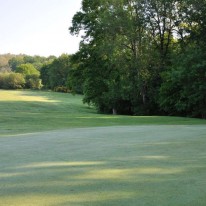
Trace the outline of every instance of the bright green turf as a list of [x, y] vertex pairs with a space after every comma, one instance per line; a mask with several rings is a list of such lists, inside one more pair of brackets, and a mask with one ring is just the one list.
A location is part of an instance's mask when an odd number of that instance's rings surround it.
[[0, 90], [0, 135], [17, 134], [41, 131], [46, 131], [64, 128], [85, 127], [108, 126], [123, 125], [166, 124], [179, 124], [183, 125], [194, 124], [206, 124], [205, 120], [187, 118], [169, 117], [142, 117], [122, 116], [118, 116], [97, 114], [94, 109], [82, 104], [82, 96], [67, 94], [49, 92], [35, 91], [10, 91]]
[[206, 120], [172, 117], [140, 117], [118, 116], [96, 114], [95, 110], [82, 104], [80, 96], [48, 92], [32, 91], [6, 91], [0, 90], [0, 202], [0, 206], [206, 206]]
[[181, 125], [171, 126], [149, 125], [151, 126], [131, 126], [72, 129], [49, 132], [45, 132], [7, 137], [0, 138], [0, 205], [3, 206], [206, 206], [206, 127], [194, 125], [186, 126]]

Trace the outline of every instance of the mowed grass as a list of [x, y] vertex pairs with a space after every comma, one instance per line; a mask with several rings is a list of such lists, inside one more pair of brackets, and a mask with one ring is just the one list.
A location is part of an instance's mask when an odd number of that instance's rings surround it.
[[0, 136], [11, 134], [20, 134], [33, 132], [53, 130], [67, 128], [71, 128], [105, 126], [132, 125], [158, 124], [171, 125], [169, 124], [176, 125], [206, 124], [206, 120], [174, 117], [154, 117], [122, 116], [118, 116], [97, 114], [95, 109], [82, 103], [82, 96], [78, 95], [65, 94], [61, 93], [48, 92], [24, 90], [16, 91], [10, 91], [0, 90]]
[[82, 97], [50, 92], [32, 91], [8, 91], [0, 90], [0, 205], [1, 206], [206, 206], [206, 129], [205, 120], [173, 117], [143, 117], [117, 116], [97, 114], [94, 109], [82, 104]]
[[149, 126], [118, 126], [60, 130], [51, 132], [43, 132], [34, 134], [18, 135], [0, 138], [0, 205], [3, 206], [206, 206], [206, 127], [202, 125], [200, 126], [195, 125], [185, 126], [176, 125], [170, 126], [151, 125]]

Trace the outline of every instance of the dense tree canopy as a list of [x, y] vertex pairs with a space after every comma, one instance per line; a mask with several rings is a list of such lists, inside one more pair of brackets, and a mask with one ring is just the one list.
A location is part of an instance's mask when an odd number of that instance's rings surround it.
[[206, 1], [176, 0], [103, 0], [96, 1], [88, 0], [83, 0], [81, 10], [74, 15], [70, 33], [77, 35], [83, 33], [82, 41], [80, 45], [80, 50], [72, 57], [72, 61], [75, 66], [73, 70], [71, 84], [74, 88], [77, 82], [82, 86], [84, 97], [84, 102], [95, 105], [102, 112], [108, 112], [134, 114], [160, 114], [165, 113], [175, 115], [200, 116], [204, 117], [205, 113], [204, 109], [205, 105], [205, 74], [206, 70], [205, 63], [205, 31], [206, 27], [205, 20]]
[[82, 0], [82, 8], [73, 16], [72, 25], [69, 29], [72, 35], [82, 35], [79, 51], [73, 55], [64, 54], [57, 58], [53, 56], [47, 57], [8, 54], [0, 57], [0, 88], [33, 88], [40, 89], [43, 83], [44, 88], [64, 92], [84, 93], [84, 103], [95, 105], [99, 112], [119, 114], [146, 115], [179, 115], [206, 118], [206, 28], [206, 0], [86, 0]]
[[42, 86], [40, 77], [40, 72], [42, 65], [48, 62], [51, 62], [55, 57], [51, 56], [47, 58], [45, 57], [35, 56], [31, 56], [20, 54], [21, 55], [7, 54], [3, 54], [5, 55], [0, 55], [0, 73], [1, 77], [0, 82], [0, 88], [12, 89], [27, 88], [36, 89], [40, 89]]
[[59, 57], [54, 59], [53, 61], [43, 65], [43, 66], [41, 69], [41, 78], [44, 86], [47, 88], [51, 89], [55, 91], [68, 92], [69, 90], [68, 85], [67, 83], [69, 74], [71, 69], [70, 60], [70, 56], [65, 54], [63, 54]]
[[26, 64], [22, 64], [17, 67], [15, 71], [16, 73], [20, 73], [26, 76], [29, 75], [35, 74], [38, 75], [39, 73], [39, 72], [32, 64], [28, 63]]

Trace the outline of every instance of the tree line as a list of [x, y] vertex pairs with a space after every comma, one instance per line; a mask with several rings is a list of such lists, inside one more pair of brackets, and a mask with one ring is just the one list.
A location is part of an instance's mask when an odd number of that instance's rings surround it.
[[7, 67], [5, 64], [6, 60], [0, 56], [0, 88], [18, 88], [49, 89], [60, 92], [70, 92], [83, 94], [83, 102], [95, 106], [99, 112], [105, 113], [139, 115], [174, 115], [206, 118], [206, 12], [206, 0], [100, 0], [96, 1], [90, 0], [83, 0], [81, 9], [73, 16], [72, 25], [69, 29], [72, 35], [81, 35], [82, 39], [78, 52], [72, 55], [63, 54], [59, 57], [45, 57], [22, 55], [13, 56], [8, 55]]
[[70, 61], [70, 55], [63, 54], [59, 57], [52, 56], [48, 57], [35, 56], [23, 55], [18, 55], [6, 54], [4, 55], [0, 55], [0, 88], [5, 89], [50, 89], [54, 91], [65, 92], [69, 92], [68, 81], [68, 75], [71, 68]]
[[82, 39], [79, 51], [70, 58], [73, 66], [70, 78], [70, 84], [71, 88], [81, 88], [84, 94], [84, 102], [95, 105], [100, 112], [109, 113], [140, 115], [174, 115], [198, 117], [206, 118], [206, 18], [206, 0], [200, 0], [100, 0], [96, 1], [90, 0], [83, 0], [81, 10], [76, 13], [73, 17], [72, 25], [69, 29], [72, 35], [81, 35]]

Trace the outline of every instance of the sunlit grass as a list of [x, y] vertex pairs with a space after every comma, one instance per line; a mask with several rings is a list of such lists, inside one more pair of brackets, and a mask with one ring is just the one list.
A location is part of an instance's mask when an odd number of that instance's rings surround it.
[[206, 133], [205, 120], [187, 118], [150, 116], [119, 116], [97, 114], [94, 108], [82, 104], [82, 96], [76, 95], [37, 91], [8, 91], [0, 90], [0, 205], [7, 206], [137, 206], [206, 206]]
[[50, 97], [42, 96], [38, 96], [38, 92], [32, 92], [21, 90], [17, 91], [13, 90], [15, 91], [0, 90], [1, 96], [1, 97], [0, 101], [4, 101], [8, 102], [9, 101], [14, 102], [14, 103], [19, 101], [20, 102], [60, 102], [57, 100], [53, 100], [48, 98]]
[[42, 162], [40, 163], [34, 163], [22, 166], [21, 168], [42, 168], [46, 167], [44, 168], [53, 167], [63, 167], [68, 166], [72, 167], [79, 166], [91, 166], [105, 164], [102, 162]]
[[0, 136], [14, 134], [19, 134], [52, 130], [70, 128], [81, 128], [88, 127], [107, 126], [130, 125], [146, 125], [150, 124], [161, 125], [161, 124], [168, 125], [181, 125], [202, 124], [206, 124], [206, 120], [188, 118], [151, 116], [124, 116], [118, 115], [118, 116], [98, 114], [94, 108], [83, 104], [81, 95], [75, 95], [42, 91], [32, 91], [28, 90], [10, 91], [0, 90]]
[[90, 192], [79, 195], [78, 194], [62, 195], [54, 195], [56, 194], [48, 195], [28, 195], [25, 197], [14, 197], [13, 200], [6, 200], [2, 199], [3, 202], [5, 202], [5, 205], [29, 206], [54, 206], [63, 205], [67, 206], [78, 205], [93, 205], [93, 203], [97, 201], [104, 202], [109, 202], [116, 199], [118, 196], [119, 200], [124, 199], [128, 199], [134, 196], [134, 192], [123, 192], [119, 191], [112, 193], [110, 191], [106, 192], [107, 191], [103, 192], [102, 191], [101, 198], [98, 192], [88, 193]]
[[11, 206], [123, 206], [167, 206], [206, 206], [206, 198], [206, 127], [203, 125], [151, 125], [149, 126], [131, 126], [105, 127], [74, 129], [69, 129], [11, 136], [0, 138], [0, 205]]

